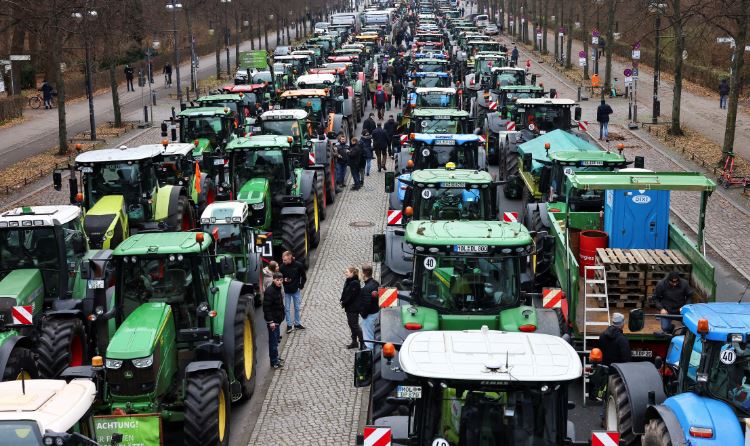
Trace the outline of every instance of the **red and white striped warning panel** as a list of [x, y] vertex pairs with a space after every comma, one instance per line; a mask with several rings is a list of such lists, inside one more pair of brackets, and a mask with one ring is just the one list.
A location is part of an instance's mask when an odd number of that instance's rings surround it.
[[562, 308], [562, 301], [564, 297], [563, 291], [561, 289], [553, 288], [543, 288], [542, 296], [543, 304], [543, 308], [547, 309], [554, 308]]
[[497, 102], [493, 101], [490, 101], [488, 105], [488, 109], [492, 111], [493, 111], [497, 110], [497, 106], [498, 106]]
[[506, 130], [509, 131], [515, 131], [516, 129], [516, 123], [513, 121], [508, 121], [506, 124]]
[[503, 221], [507, 222], [511, 222], [515, 223], [518, 222], [518, 216], [519, 216], [518, 212], [504, 212], [503, 215]]
[[592, 437], [591, 446], [618, 446], [620, 438], [620, 434], [617, 432], [592, 432]]
[[316, 164], [316, 159], [315, 152], [310, 150], [308, 160], [309, 158], [309, 165], [313, 165]]
[[401, 225], [402, 223], [403, 212], [399, 210], [388, 210], [387, 213], [387, 225]]
[[478, 138], [480, 143], [484, 143], [486, 142], [486, 138], [482, 135], [479, 135]]
[[398, 295], [397, 288], [382, 287], [378, 289], [378, 295], [379, 307], [383, 308], [396, 306], [398, 299]]
[[407, 142], [408, 140], [408, 135], [406, 134], [404, 134], [400, 136], [400, 144], [403, 144]]
[[391, 446], [391, 429], [389, 428], [370, 426], [364, 426], [364, 446]]
[[585, 132], [586, 130], [587, 132], [588, 125], [588, 121], [577, 121], [578, 127], [581, 130]]
[[33, 318], [33, 307], [29, 305], [30, 306], [16, 306], [12, 307], [12, 317], [14, 325], [31, 325]]

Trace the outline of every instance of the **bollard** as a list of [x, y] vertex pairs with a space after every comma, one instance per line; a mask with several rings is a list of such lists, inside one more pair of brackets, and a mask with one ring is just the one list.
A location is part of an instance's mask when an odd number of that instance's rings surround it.
[[148, 106], [144, 106], [144, 123], [148, 123], [149, 122], [148, 115]]
[[581, 100], [581, 86], [579, 85], [577, 89], [577, 102], [580, 102]]
[[175, 108], [173, 105], [171, 108], [171, 114], [172, 120], [173, 122], [176, 117]]
[[156, 92], [152, 92], [152, 102], [155, 107], [157, 105], [156, 100]]

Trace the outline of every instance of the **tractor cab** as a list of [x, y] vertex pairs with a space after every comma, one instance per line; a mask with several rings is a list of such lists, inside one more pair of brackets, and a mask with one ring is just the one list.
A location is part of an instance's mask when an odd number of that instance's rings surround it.
[[507, 85], [491, 90], [490, 95], [491, 99], [497, 102], [497, 111], [501, 113], [503, 118], [511, 118], [512, 112], [517, 106], [516, 102], [521, 99], [533, 99], [542, 98], [546, 95], [542, 87], [534, 85]]
[[186, 143], [172, 143], [165, 139], [161, 145], [145, 145], [157, 148], [162, 147], [161, 155], [155, 158], [156, 174], [160, 186], [169, 185], [178, 185], [183, 186], [188, 184], [194, 173], [195, 169], [195, 159], [193, 156], [194, 144]]
[[305, 73], [308, 67], [309, 60], [308, 56], [304, 55], [289, 55], [285, 56], [274, 56], [274, 64], [279, 63], [290, 64], [292, 68], [291, 69], [292, 78], [295, 78], [303, 73]]
[[[574, 100], [566, 99], [538, 98], [534, 99], [520, 99], [516, 101], [516, 108], [512, 117], [520, 133], [521, 141], [528, 141], [538, 136], [558, 129], [566, 131], [575, 131], [578, 127], [574, 121], [580, 121], [580, 109]], [[570, 112], [575, 106], [575, 114]]]
[[416, 72], [444, 72], [442, 73], [450, 72], [451, 67], [449, 61], [445, 59], [427, 58], [422, 59], [417, 59], [412, 62], [412, 67], [416, 69]]
[[522, 86], [526, 85], [526, 72], [524, 68], [518, 67], [493, 67], [491, 71], [491, 80], [489, 83], [489, 88], [493, 90], [497, 90], [507, 86], [516, 86], [514, 85]]
[[470, 89], [478, 90], [484, 88], [489, 88], [492, 84], [493, 72], [503, 69], [507, 63], [507, 58], [505, 53], [481, 53], [475, 56], [475, 64], [473, 73], [469, 74], [468, 85]]
[[194, 154], [197, 158], [204, 155], [214, 155], [221, 152], [230, 141], [235, 138], [239, 124], [236, 114], [227, 107], [197, 107], [184, 109], [177, 116], [180, 128], [179, 141], [185, 143], [195, 143]]
[[388, 353], [381, 363], [373, 362], [373, 352], [368, 350], [355, 353], [354, 380], [356, 387], [369, 386], [376, 376], [374, 368], [399, 370], [401, 375], [394, 377], [395, 395], [388, 400], [402, 407], [403, 411], [392, 416], [378, 417], [374, 410], [368, 413], [367, 425], [390, 429], [394, 444], [407, 444], [415, 446], [514, 445], [554, 446], [574, 444], [574, 425], [568, 418], [568, 387], [582, 376], [582, 366], [575, 350], [561, 338], [539, 333], [512, 333], [492, 330], [483, 325], [480, 329], [457, 331], [435, 331], [410, 333], [404, 339], [385, 344], [382, 349]]
[[342, 96], [335, 98], [331, 95], [331, 90], [311, 88], [307, 89], [289, 90], [282, 93], [279, 99], [279, 104], [281, 109], [297, 109], [306, 111], [313, 122], [322, 122], [329, 113], [336, 111], [340, 112], [343, 108], [343, 103], [344, 99], [348, 98], [348, 90], [342, 90]]
[[265, 83], [253, 84], [231, 85], [226, 85], [220, 89], [226, 93], [241, 94], [245, 96], [243, 98], [246, 102], [249, 113], [249, 117], [256, 117], [258, 113], [268, 109], [271, 99], [275, 92], [273, 84]]
[[412, 111], [403, 130], [403, 134], [416, 133], [439, 134], [467, 134], [473, 131], [473, 122], [470, 118], [469, 113], [465, 111], [447, 108], [418, 108]]
[[441, 168], [450, 162], [454, 164], [457, 169], [470, 169], [485, 170], [486, 163], [483, 137], [472, 134], [437, 134], [415, 133], [409, 135], [409, 143], [411, 147], [402, 150], [398, 153], [395, 172], [402, 173], [415, 170]]
[[293, 145], [300, 149], [309, 145], [308, 142], [316, 136], [322, 133], [323, 128], [321, 123], [315, 123], [308, 119], [309, 115], [306, 111], [298, 109], [278, 109], [266, 112], [261, 115], [257, 122], [254, 134], [273, 135], [286, 137], [290, 135], [293, 139]]
[[200, 97], [195, 101], [199, 107], [215, 107], [228, 108], [235, 118], [234, 129], [245, 129], [248, 125], [248, 119], [251, 115], [257, 102], [257, 97], [254, 101], [243, 93], [230, 93], [226, 94], [216, 94]]
[[450, 72], [414, 72], [409, 74], [410, 87], [419, 88], [449, 88], [452, 84]]
[[421, 88], [416, 88], [413, 92], [409, 93], [408, 104], [409, 108], [419, 108], [423, 107], [436, 108], [450, 108], [457, 109], [459, 100], [456, 89], [451, 87], [445, 88], [436, 88], [438, 87], [428, 88], [425, 87]]

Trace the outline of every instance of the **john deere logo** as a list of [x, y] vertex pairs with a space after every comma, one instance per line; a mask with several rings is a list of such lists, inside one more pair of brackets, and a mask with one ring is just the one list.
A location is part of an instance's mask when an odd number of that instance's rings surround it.
[[651, 197], [646, 195], [637, 195], [632, 198], [633, 202], [637, 204], [646, 204], [650, 203], [651, 199]]

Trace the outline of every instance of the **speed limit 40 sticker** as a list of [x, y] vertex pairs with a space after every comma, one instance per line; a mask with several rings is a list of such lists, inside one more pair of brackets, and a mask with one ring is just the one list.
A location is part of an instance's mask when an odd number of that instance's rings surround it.
[[434, 270], [436, 267], [436, 259], [433, 257], [426, 257], [423, 262], [425, 269], [430, 270]]

